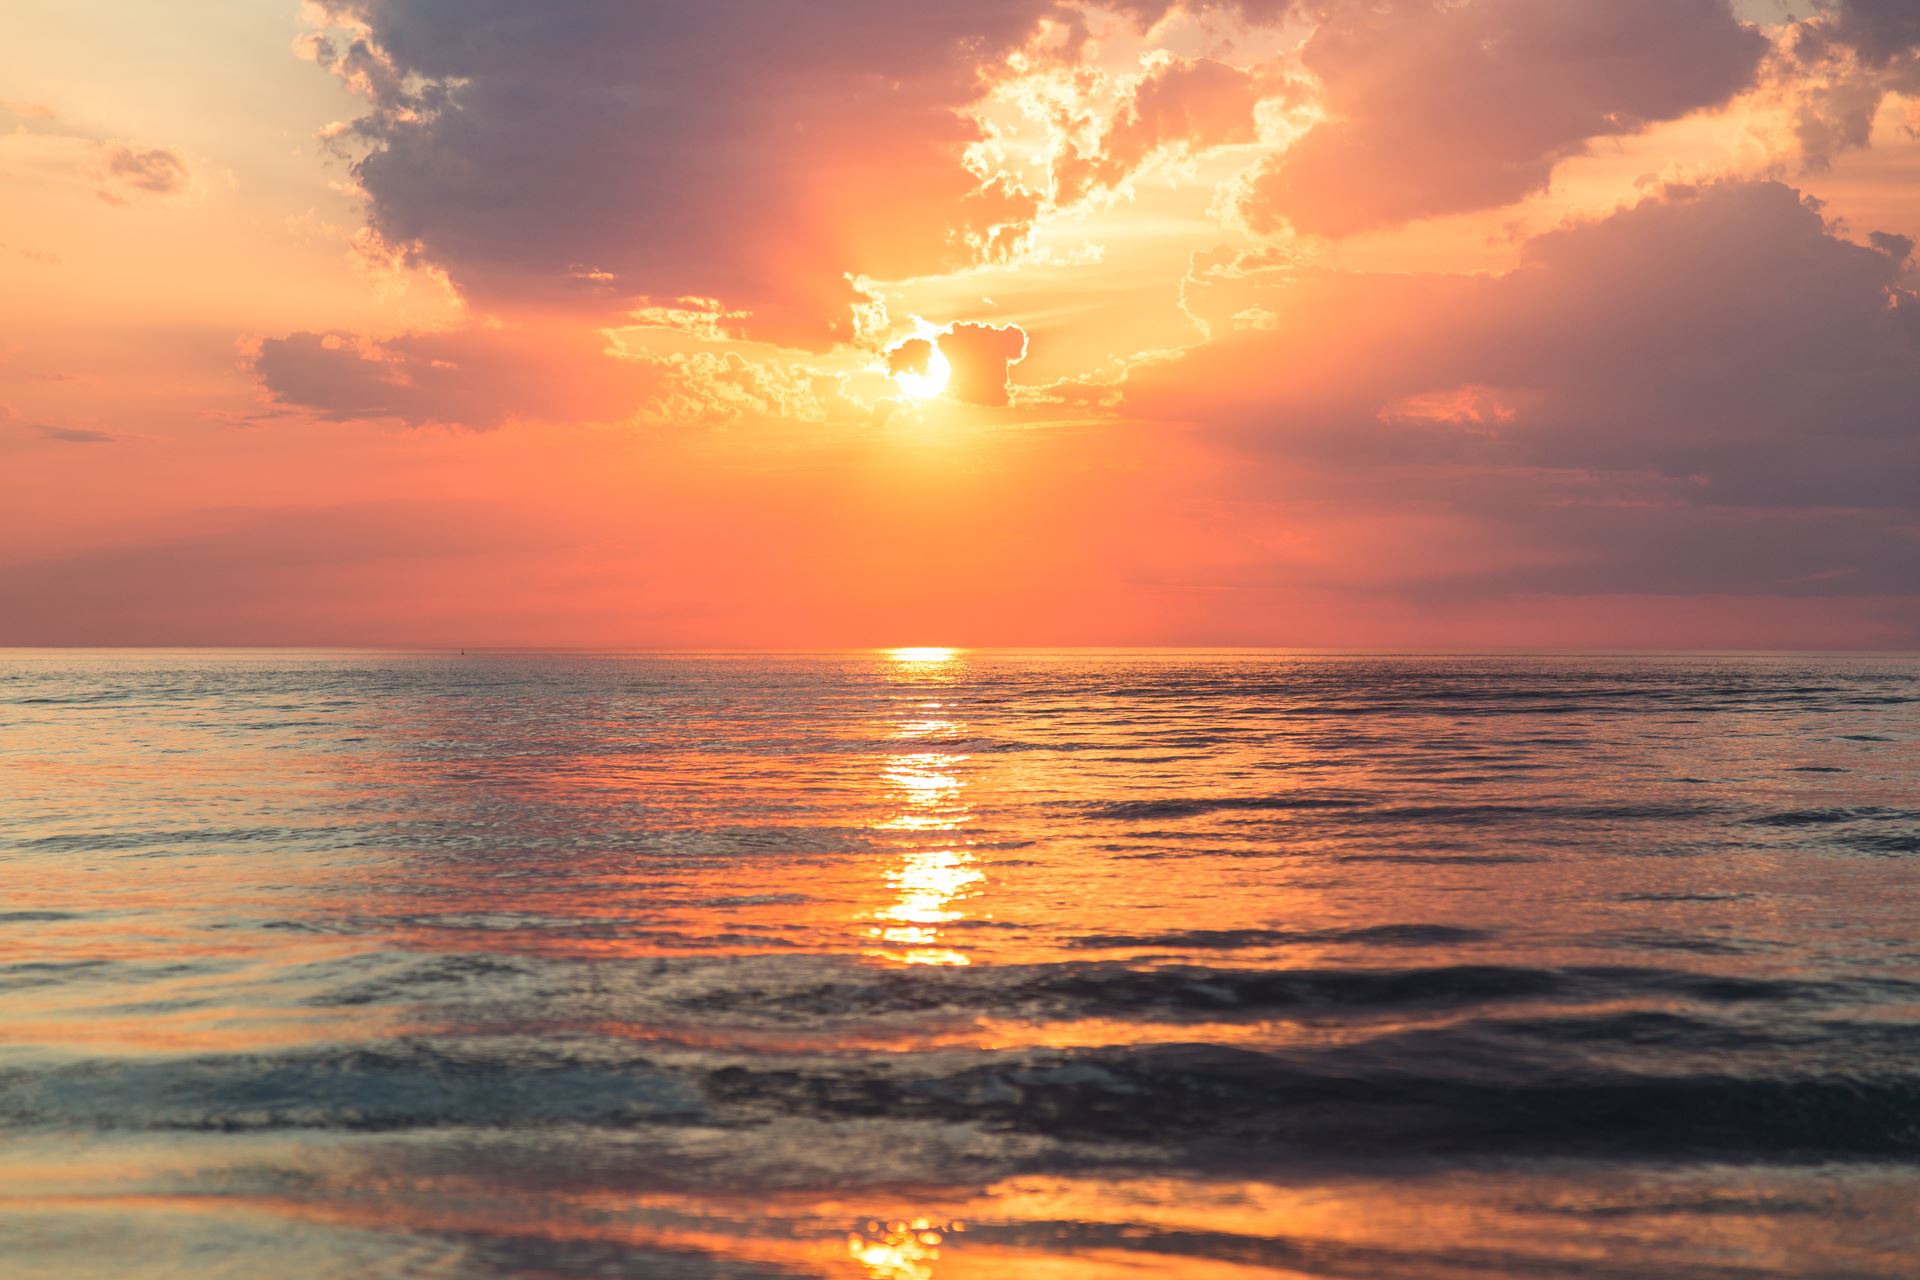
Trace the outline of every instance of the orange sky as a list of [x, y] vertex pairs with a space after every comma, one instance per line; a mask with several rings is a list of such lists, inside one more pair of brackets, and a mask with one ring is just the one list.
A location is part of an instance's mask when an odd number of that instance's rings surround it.
[[0, 644], [863, 645], [896, 643], [1863, 647], [1920, 645], [1920, 28], [1909, 0], [1113, 0], [986, 0], [970, 5], [528, 2], [17, 0], [0, 69]]

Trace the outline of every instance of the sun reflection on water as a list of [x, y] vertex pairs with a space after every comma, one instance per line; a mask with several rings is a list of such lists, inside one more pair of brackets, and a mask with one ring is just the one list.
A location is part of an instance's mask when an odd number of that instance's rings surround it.
[[936, 646], [908, 646], [895, 648], [886, 651], [888, 657], [896, 663], [909, 664], [941, 664], [952, 661], [960, 651], [952, 647]]
[[908, 854], [901, 867], [887, 871], [887, 878], [897, 891], [898, 901], [876, 913], [875, 919], [883, 923], [870, 933], [894, 947], [909, 948], [902, 952], [882, 953], [908, 964], [967, 965], [971, 961], [964, 953], [942, 945], [942, 925], [964, 918], [964, 913], [951, 907], [968, 889], [984, 880], [983, 874], [972, 865], [973, 857], [959, 850], [944, 849]]
[[[964, 796], [967, 755], [941, 750], [914, 750], [888, 756], [879, 774], [894, 813], [877, 822], [874, 829], [927, 839], [928, 843], [904, 849], [884, 876], [893, 898], [871, 912], [868, 936], [883, 945], [867, 954], [908, 965], [968, 965], [971, 959], [947, 940], [943, 927], [964, 919], [966, 914], [958, 905], [986, 880], [960, 833], [974, 816]], [[893, 723], [889, 737], [918, 745], [949, 742], [961, 736], [963, 726], [945, 715], [941, 702], [933, 701], [917, 704], [909, 716]], [[911, 663], [942, 663], [955, 655], [952, 649], [891, 650], [894, 660]]]

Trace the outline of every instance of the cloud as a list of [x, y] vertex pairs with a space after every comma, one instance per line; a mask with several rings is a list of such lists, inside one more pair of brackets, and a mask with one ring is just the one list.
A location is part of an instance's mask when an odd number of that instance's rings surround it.
[[102, 143], [96, 162], [96, 172], [102, 183], [96, 193], [111, 204], [123, 205], [136, 196], [177, 196], [193, 190], [193, 180], [184, 156], [178, 150], [168, 147], [142, 147], [120, 142]]
[[1876, 114], [1889, 94], [1920, 94], [1920, 9], [1908, 0], [1834, 0], [1813, 17], [1794, 23], [1773, 71], [1778, 87], [1792, 108], [1796, 140], [1806, 167], [1813, 172], [1826, 168], [1837, 153], [1868, 146]]
[[1905, 264], [1912, 255], [1915, 245], [1914, 238], [1904, 235], [1878, 231], [1868, 233], [1868, 242], [1875, 249], [1888, 255], [1896, 263]]
[[1420, 422], [1453, 426], [1488, 428], [1516, 421], [1518, 411], [1498, 389], [1472, 384], [1394, 397], [1385, 404], [1377, 415], [1381, 421], [1392, 423]]
[[1851, 47], [1866, 66], [1885, 67], [1908, 61], [1920, 47], [1920, 10], [1908, 0], [1838, 0], [1820, 20], [1835, 40]]
[[849, 394], [844, 376], [813, 368], [802, 362], [750, 359], [735, 351], [704, 350], [650, 357], [632, 357], [657, 372], [661, 386], [641, 408], [639, 417], [649, 423], [673, 427], [701, 426], [722, 427], [753, 421], [812, 422], [869, 420], [876, 408]]
[[653, 364], [613, 358], [604, 335], [565, 327], [531, 330], [477, 326], [440, 332], [409, 333], [385, 339], [361, 338], [349, 333], [304, 331], [262, 341], [252, 359], [252, 370], [278, 403], [303, 408], [326, 420], [393, 420], [409, 425], [444, 424], [487, 430], [515, 420], [584, 422], [626, 420], [663, 387], [662, 371]]
[[1737, 22], [1723, 0], [1324, 0], [1307, 6], [1319, 24], [1300, 52], [1303, 64], [1320, 80], [1325, 119], [1251, 173], [1239, 202], [1240, 213], [1254, 229], [1268, 233], [1286, 225], [1312, 235], [1338, 237], [1427, 217], [1506, 205], [1546, 188], [1557, 162], [1582, 153], [1592, 139], [1625, 134], [1723, 102], [1750, 84], [1768, 44], [1759, 32]]
[[1011, 403], [1011, 366], [1026, 358], [1028, 335], [1017, 325], [996, 326], [982, 323], [958, 322], [930, 336], [911, 337], [885, 351], [888, 374], [926, 373], [936, 347], [949, 363], [950, 372], [944, 393], [954, 400], [986, 406], [1003, 406]]
[[0, 115], [8, 116], [21, 123], [50, 121], [56, 118], [57, 113], [51, 108], [41, 104], [5, 99], [0, 99]]
[[964, 402], [990, 406], [1009, 404], [1011, 366], [1025, 358], [1027, 351], [1027, 334], [1016, 325], [999, 326], [964, 322], [955, 324], [939, 335], [937, 344], [952, 366], [946, 394]]
[[1037, 202], [1009, 179], [968, 167], [967, 149], [983, 135], [963, 110], [981, 95], [983, 69], [997, 65], [1061, 12], [1050, 0], [983, 0], [976, 4], [907, 6], [864, 0], [821, 6], [718, 0], [687, 6], [589, 0], [559, 8], [495, 0], [323, 0], [321, 10], [340, 31], [309, 42], [308, 53], [366, 95], [372, 107], [340, 138], [366, 148], [353, 170], [368, 196], [368, 222], [383, 239], [445, 269], [462, 292], [488, 310], [535, 302], [603, 314], [695, 295], [750, 314], [742, 326], [757, 339], [812, 346], [851, 336], [856, 277], [893, 278], [934, 272], [1012, 250]]
[[117, 438], [108, 433], [92, 429], [64, 427], [44, 425], [39, 429], [47, 438], [64, 443], [89, 444], [112, 442]]
[[372, 338], [341, 331], [305, 331], [260, 341], [251, 358], [252, 371], [276, 402], [330, 421], [383, 421], [489, 430], [514, 422], [565, 423], [643, 423], [682, 426], [721, 426], [746, 420], [816, 421], [865, 419], [872, 408], [847, 394], [843, 378], [798, 363], [748, 358], [736, 352], [707, 349], [653, 354], [624, 345], [622, 335], [564, 325], [515, 326], [478, 324], [455, 329]]
[[922, 376], [927, 372], [935, 350], [935, 345], [929, 338], [915, 337], [903, 341], [886, 352], [886, 365], [889, 375], [913, 374]]
[[1199, 14], [1223, 13], [1232, 15], [1253, 26], [1278, 24], [1301, 7], [1303, 0], [1105, 0], [1101, 7], [1129, 16], [1139, 29], [1149, 29], [1176, 10]]
[[1113, 188], [1160, 155], [1195, 153], [1221, 146], [1256, 141], [1255, 108], [1268, 87], [1255, 73], [1210, 58], [1185, 59], [1172, 58], [1153, 66], [1132, 90], [1092, 149], [1074, 150], [1056, 159], [1053, 169], [1055, 202], [1069, 205], [1097, 188]]
[[[1920, 298], [1902, 283], [1898, 255], [1843, 240], [1800, 193], [1775, 182], [1670, 187], [1625, 211], [1534, 238], [1520, 267], [1503, 277], [1350, 274], [1304, 267], [1280, 255], [1196, 255], [1185, 302], [1218, 336], [1180, 359], [1135, 370], [1122, 409], [1133, 416], [1191, 421], [1230, 456], [1247, 498], [1272, 503], [1332, 542], [1323, 567], [1328, 582], [1374, 582], [1410, 593], [1899, 594], [1920, 591]], [[1271, 329], [1229, 329], [1225, 319], [1258, 304], [1275, 318]]]
[[118, 438], [106, 432], [88, 428], [68, 427], [42, 423], [28, 423], [19, 421], [21, 415], [9, 406], [0, 405], [0, 448], [8, 452], [39, 447], [45, 442], [82, 445], [112, 443]]

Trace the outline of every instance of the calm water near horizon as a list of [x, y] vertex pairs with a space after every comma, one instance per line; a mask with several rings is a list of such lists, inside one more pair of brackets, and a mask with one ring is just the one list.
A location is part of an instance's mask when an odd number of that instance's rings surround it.
[[1920, 1274], [1920, 658], [1834, 655], [1427, 656], [913, 651], [821, 655], [0, 650], [0, 1274], [10, 1278], [652, 1277], [1021, 1280], [1910, 1277]]

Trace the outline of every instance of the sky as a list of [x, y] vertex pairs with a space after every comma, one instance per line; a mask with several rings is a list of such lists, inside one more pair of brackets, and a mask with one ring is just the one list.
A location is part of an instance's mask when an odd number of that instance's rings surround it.
[[0, 644], [736, 647], [1176, 645], [1390, 648], [1920, 648], [1920, 6], [1908, 0], [1004, 0], [909, 6], [872, 0], [248, 0], [10, 0], [0, 70]]

